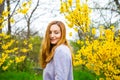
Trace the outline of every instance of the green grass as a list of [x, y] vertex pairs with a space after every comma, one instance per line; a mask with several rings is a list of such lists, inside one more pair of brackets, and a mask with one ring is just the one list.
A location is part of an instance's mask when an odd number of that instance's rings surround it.
[[[22, 72], [17, 72], [14, 71], [10, 72], [4, 72], [0, 73], [0, 80], [43, 80], [42, 77], [42, 72], [41, 72], [37, 74], [36, 75], [34, 71], [34, 73]], [[74, 69], [73, 73], [74, 75], [74, 80], [98, 80], [98, 76], [97, 76], [94, 74], [88, 71], [83, 71], [79, 69]]]
[[74, 74], [73, 72], [74, 76], [74, 80], [96, 80], [96, 75], [93, 74], [87, 71], [78, 70], [74, 70]]
[[4, 73], [0, 73], [0, 80], [42, 80], [42, 75], [36, 75], [31, 73], [23, 72], [2, 72]]

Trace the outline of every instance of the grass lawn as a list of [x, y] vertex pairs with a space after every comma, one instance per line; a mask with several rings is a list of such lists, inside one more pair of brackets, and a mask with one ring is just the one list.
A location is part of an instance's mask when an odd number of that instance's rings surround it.
[[0, 80], [42, 80], [42, 75], [36, 75], [31, 73], [23, 72], [2, 72], [4, 73], [0, 73]]
[[[43, 80], [42, 77], [42, 72], [39, 73], [39, 74], [24, 72], [2, 72], [4, 73], [0, 73], [0, 80]], [[99, 78], [96, 76], [96, 75], [86, 71], [82, 71], [78, 69], [73, 71], [75, 72], [73, 73], [74, 75], [74, 80], [95, 80]]]
[[74, 70], [74, 80], [96, 80], [96, 76], [93, 74], [89, 72], [85, 71], [78, 70]]

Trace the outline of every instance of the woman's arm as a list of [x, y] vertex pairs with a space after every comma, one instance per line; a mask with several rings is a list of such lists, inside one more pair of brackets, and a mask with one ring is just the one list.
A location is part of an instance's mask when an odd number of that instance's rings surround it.
[[55, 51], [54, 58], [53, 57], [54, 62], [55, 74], [55, 80], [68, 80], [69, 71], [70, 67], [69, 69], [71, 61], [71, 55], [70, 57], [71, 54], [69, 48], [63, 45], [63, 46], [58, 47]]

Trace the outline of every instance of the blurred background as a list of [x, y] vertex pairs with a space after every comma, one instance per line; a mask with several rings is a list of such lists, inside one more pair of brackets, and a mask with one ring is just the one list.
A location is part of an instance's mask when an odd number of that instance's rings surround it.
[[50, 22], [53, 20], [60, 20], [64, 22], [66, 26], [67, 32], [67, 38], [70, 44], [73, 48], [73, 54], [74, 60], [73, 58], [74, 74], [74, 80], [119, 80], [120, 78], [120, 51], [119, 53], [120, 47], [120, 0], [99, 0], [101, 1], [95, 0], [33, 0], [0, 0], [0, 80], [42, 80], [42, 70], [39, 63], [40, 63], [40, 51], [42, 39], [44, 38], [45, 31], [48, 24]]

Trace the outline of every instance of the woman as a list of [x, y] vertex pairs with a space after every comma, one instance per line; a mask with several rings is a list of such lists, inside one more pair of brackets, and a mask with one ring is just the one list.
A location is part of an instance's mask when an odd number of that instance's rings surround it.
[[64, 24], [62, 23], [64, 22], [58, 21], [51, 21], [53, 22], [49, 23], [46, 31], [45, 37], [42, 44], [41, 53], [41, 66], [44, 70], [43, 71], [43, 80], [73, 80], [72, 62], [72, 56], [70, 48], [66, 39], [66, 29]]

